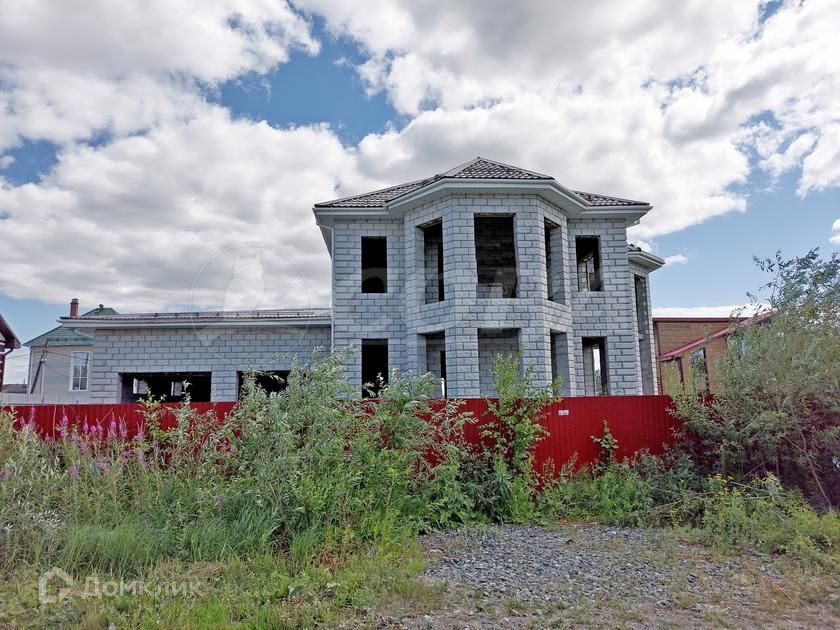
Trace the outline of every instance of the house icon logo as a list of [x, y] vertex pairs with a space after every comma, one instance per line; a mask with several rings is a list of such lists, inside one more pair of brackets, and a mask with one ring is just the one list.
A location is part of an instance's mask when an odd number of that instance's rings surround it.
[[71, 588], [75, 583], [72, 577], [66, 572], [60, 568], [56, 567], [39, 576], [38, 589], [39, 602], [42, 604], [50, 604], [62, 601], [70, 594]]

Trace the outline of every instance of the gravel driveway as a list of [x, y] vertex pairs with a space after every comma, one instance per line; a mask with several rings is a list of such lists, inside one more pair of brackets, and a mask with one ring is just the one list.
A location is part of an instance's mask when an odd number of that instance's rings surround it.
[[[706, 548], [679, 542], [672, 533], [590, 525], [549, 528], [533, 526], [502, 526], [434, 534], [421, 538], [428, 562], [423, 579], [430, 584], [445, 585], [450, 604], [424, 615], [381, 619], [380, 627], [444, 628], [541, 627], [599, 626], [604, 627], [764, 627], [768, 622], [789, 627], [840, 627], [840, 604], [835, 593], [833, 601], [799, 602], [793, 607], [784, 604], [795, 601], [795, 589], [779, 571], [777, 559], [760, 553], [721, 557]], [[827, 599], [838, 584], [820, 580], [813, 588], [827, 589]]]

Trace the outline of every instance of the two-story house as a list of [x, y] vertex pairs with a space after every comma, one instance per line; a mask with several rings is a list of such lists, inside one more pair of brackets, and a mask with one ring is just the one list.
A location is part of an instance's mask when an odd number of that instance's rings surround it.
[[176, 401], [183, 393], [183, 382], [189, 382], [194, 400], [236, 400], [244, 371], [257, 368], [283, 376], [293, 356], [305, 357], [316, 347], [357, 349], [346, 365], [348, 380], [359, 388], [394, 369], [439, 374], [449, 397], [474, 397], [493, 393], [491, 366], [495, 354], [521, 350], [525, 365], [532, 366], [539, 385], [563, 378], [562, 395], [655, 393], [656, 383], [648, 274], [664, 264], [662, 260], [627, 243], [627, 230], [651, 209], [651, 204], [567, 189], [550, 176], [479, 158], [450, 170], [424, 179], [361, 195], [315, 204], [314, 213], [332, 260], [332, 305], [331, 309], [133, 314], [95, 314], [62, 319], [62, 323], [94, 338], [90, 380], [91, 401], [131, 401], [149, 391]]

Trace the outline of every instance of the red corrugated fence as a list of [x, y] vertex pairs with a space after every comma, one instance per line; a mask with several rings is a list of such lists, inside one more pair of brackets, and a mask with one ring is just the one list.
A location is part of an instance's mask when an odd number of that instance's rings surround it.
[[[538, 470], [551, 461], [557, 470], [574, 457], [578, 466], [595, 462], [601, 452], [591, 437], [602, 437], [604, 420], [620, 446], [616, 454], [620, 458], [630, 457], [639, 451], [646, 450], [653, 454], [661, 454], [672, 441], [674, 429], [678, 427], [678, 422], [669, 412], [672, 400], [666, 396], [600, 396], [567, 398], [547, 406], [541, 419], [548, 432], [535, 449], [535, 463]], [[33, 423], [43, 436], [53, 436], [65, 415], [72, 424], [100, 425], [107, 434], [113, 420], [118, 426], [124, 424], [128, 435], [134, 435], [144, 421], [139, 404], [55, 405], [19, 406], [15, 408], [19, 421]], [[479, 426], [490, 419], [486, 401], [482, 399], [466, 399], [462, 410], [471, 412], [479, 420], [476, 424], [467, 426], [465, 433], [468, 442], [478, 442], [480, 433]], [[213, 410], [222, 418], [232, 409], [235, 403], [192, 403], [193, 408], [202, 413]], [[175, 420], [171, 412], [178, 404], [169, 404], [162, 425], [166, 427], [174, 425]]]

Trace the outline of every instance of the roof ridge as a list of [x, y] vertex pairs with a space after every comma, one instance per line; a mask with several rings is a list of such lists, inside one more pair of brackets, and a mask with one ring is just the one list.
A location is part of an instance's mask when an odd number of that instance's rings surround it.
[[476, 158], [460, 165], [443, 174], [446, 176], [453, 176], [478, 162], [483, 162], [532, 175], [541, 178], [554, 180], [555, 178], [549, 175], [527, 169], [521, 167], [496, 160], [489, 159], [478, 155]]

